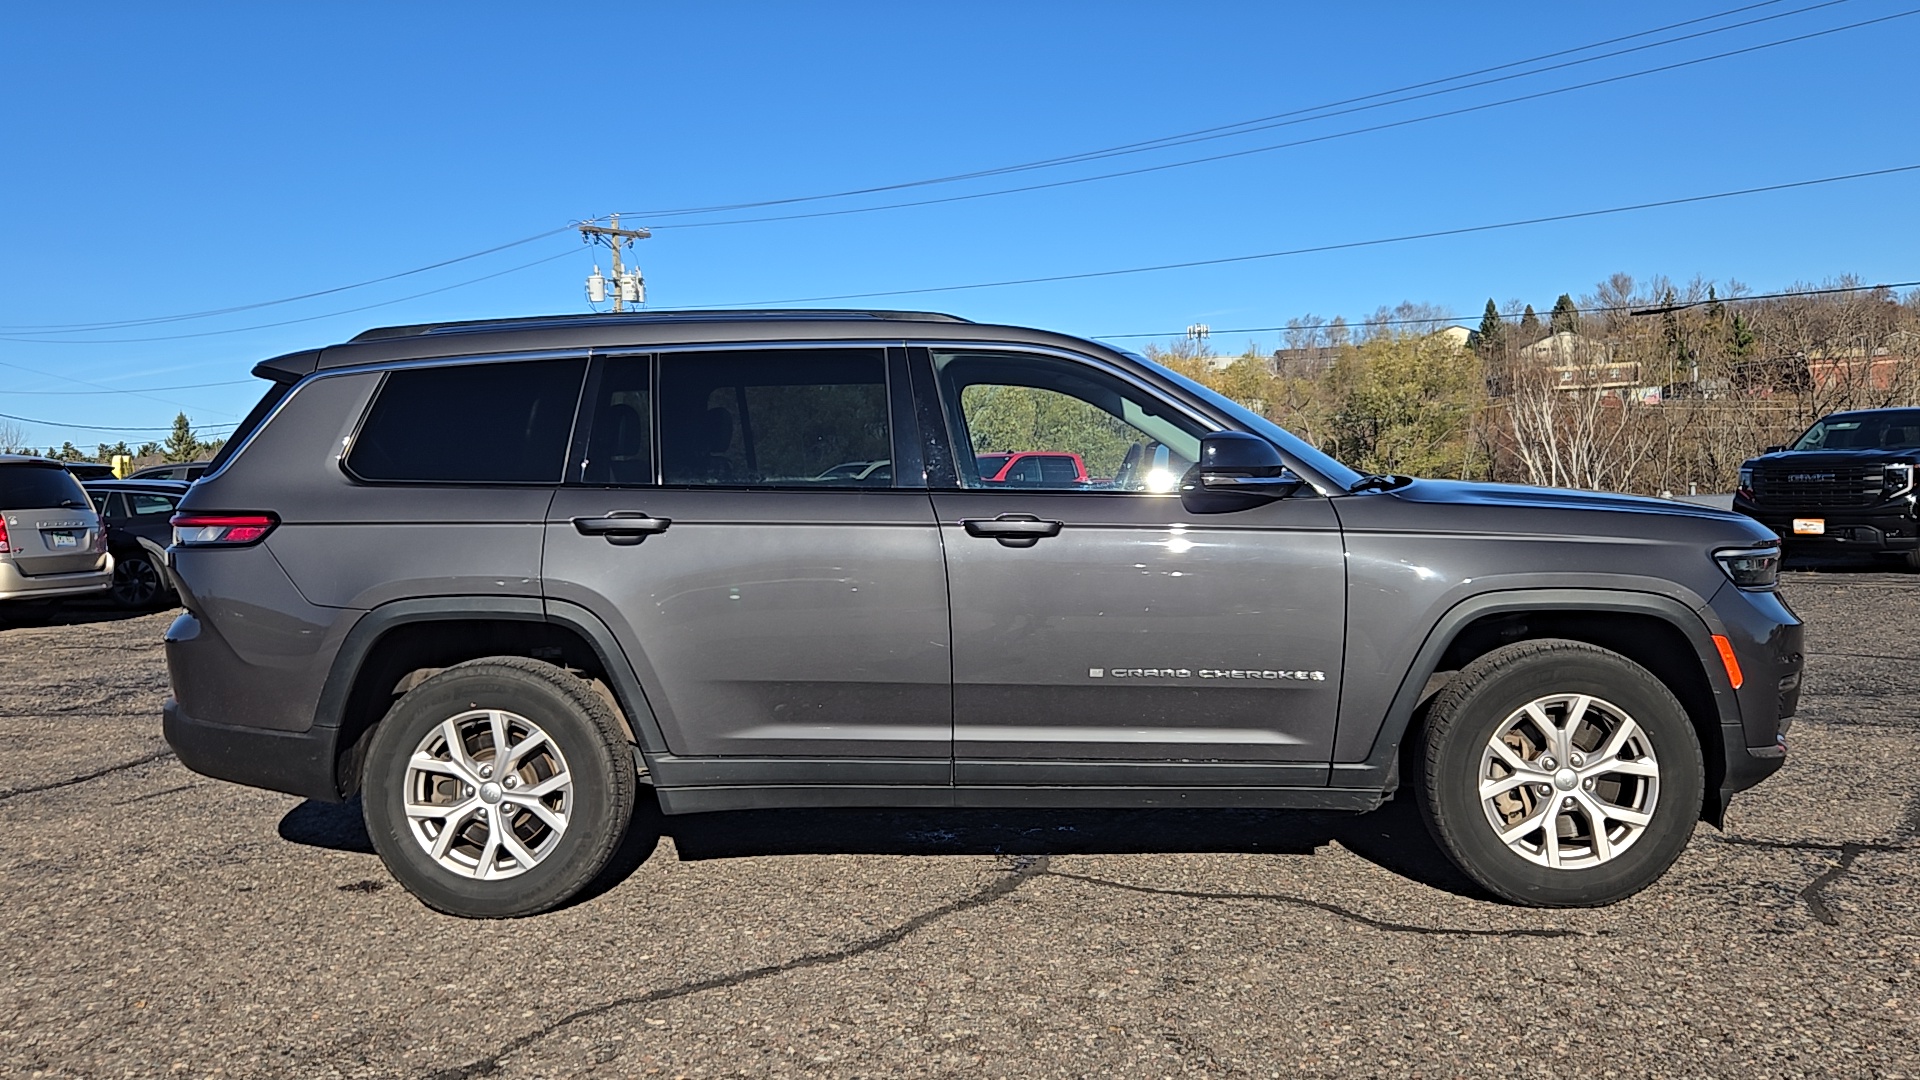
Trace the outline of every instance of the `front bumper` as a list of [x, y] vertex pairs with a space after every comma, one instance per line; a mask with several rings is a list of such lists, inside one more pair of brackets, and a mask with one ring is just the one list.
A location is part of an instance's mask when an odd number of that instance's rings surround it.
[[163, 707], [163, 735], [181, 762], [194, 772], [214, 778], [329, 802], [342, 801], [337, 780], [339, 730], [317, 725], [305, 731], [293, 732], [217, 724], [189, 717], [170, 696]]
[[[1781, 537], [1785, 551], [1804, 553], [1884, 552], [1903, 553], [1920, 547], [1920, 525], [1911, 506], [1904, 500], [1876, 507], [1850, 508], [1785, 509], [1774, 506], [1762, 506], [1736, 497], [1733, 509], [1755, 519]], [[1825, 530], [1816, 536], [1794, 532], [1794, 522], [1801, 519], [1820, 519]]]

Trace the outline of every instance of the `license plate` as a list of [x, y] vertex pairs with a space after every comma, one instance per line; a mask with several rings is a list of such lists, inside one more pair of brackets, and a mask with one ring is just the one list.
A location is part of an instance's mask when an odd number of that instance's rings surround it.
[[49, 548], [54, 550], [73, 548], [77, 549], [80, 545], [78, 534], [72, 531], [47, 531], [42, 533]]
[[1822, 535], [1826, 532], [1823, 518], [1799, 518], [1792, 521], [1793, 532], [1797, 535]]

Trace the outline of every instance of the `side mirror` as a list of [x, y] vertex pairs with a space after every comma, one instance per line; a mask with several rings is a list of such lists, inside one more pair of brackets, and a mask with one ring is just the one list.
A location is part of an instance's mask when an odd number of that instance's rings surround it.
[[1304, 485], [1304, 480], [1288, 470], [1276, 447], [1265, 440], [1245, 433], [1222, 431], [1202, 437], [1199, 460], [1181, 481], [1182, 504], [1194, 513], [1230, 512], [1291, 496]]
[[1771, 445], [1764, 448], [1763, 454], [1769, 454], [1783, 451], [1787, 448], [1783, 445]]

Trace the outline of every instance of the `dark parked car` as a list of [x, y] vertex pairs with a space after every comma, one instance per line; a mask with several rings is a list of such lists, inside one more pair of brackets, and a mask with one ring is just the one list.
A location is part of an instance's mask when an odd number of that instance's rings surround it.
[[97, 594], [107, 589], [113, 574], [105, 533], [78, 480], [58, 461], [36, 457], [0, 454], [0, 603]]
[[127, 479], [147, 479], [191, 481], [199, 478], [208, 470], [210, 462], [201, 462], [164, 464], [145, 467], [130, 473]]
[[[1361, 474], [1221, 395], [1131, 353], [1065, 335], [911, 312], [655, 313], [399, 327], [259, 363], [266, 393], [180, 505], [170, 554], [186, 610], [169, 629], [165, 735], [185, 765], [204, 774], [328, 801], [361, 794], [370, 838], [394, 876], [431, 907], [471, 916], [527, 915], [567, 902], [610, 865], [645, 781], [667, 814], [761, 807], [1287, 807], [1365, 812], [1406, 791], [1456, 864], [1492, 894], [1529, 905], [1591, 905], [1620, 900], [1664, 874], [1703, 817], [1717, 824], [1733, 796], [1781, 767], [1801, 676], [1801, 624], [1775, 593], [1778, 538], [1729, 511], [1634, 497]], [[994, 484], [980, 476], [975, 449], [1072, 453], [1108, 483]], [[890, 461], [885, 485], [849, 484], [837, 464]]]
[[1898, 555], [1909, 569], [1920, 570], [1920, 513], [1916, 513], [1916, 471], [1920, 469], [1920, 408], [1845, 411], [1820, 418], [1789, 446], [1777, 446], [1742, 464], [1733, 508], [1761, 522], [1782, 538], [1787, 553], [1865, 553]]
[[172, 539], [171, 517], [190, 484], [183, 480], [120, 480], [91, 481], [84, 484], [106, 530], [115, 565], [110, 596], [119, 607], [138, 610], [154, 607], [172, 597], [174, 591], [165, 567], [164, 550]]
[[113, 471], [111, 465], [89, 462], [64, 462], [64, 467], [77, 478], [84, 482], [92, 480], [113, 479]]

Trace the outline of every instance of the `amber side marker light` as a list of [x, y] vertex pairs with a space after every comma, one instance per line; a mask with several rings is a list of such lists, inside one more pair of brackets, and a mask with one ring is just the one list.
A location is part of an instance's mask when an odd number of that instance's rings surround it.
[[1712, 635], [1712, 639], [1718, 651], [1733, 689], [1737, 690], [1743, 685], [1744, 679], [1735, 654], [1728, 638], [1723, 635]]

